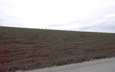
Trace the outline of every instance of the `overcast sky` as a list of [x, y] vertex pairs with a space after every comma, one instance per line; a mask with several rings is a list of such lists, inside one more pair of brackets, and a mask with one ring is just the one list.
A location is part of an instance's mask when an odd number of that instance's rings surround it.
[[88, 31], [105, 32], [114, 32], [115, 34], [115, 0], [0, 0], [0, 25], [3, 26], [23, 27], [32, 28], [41, 28], [54, 29], [69, 30], [84, 31]]

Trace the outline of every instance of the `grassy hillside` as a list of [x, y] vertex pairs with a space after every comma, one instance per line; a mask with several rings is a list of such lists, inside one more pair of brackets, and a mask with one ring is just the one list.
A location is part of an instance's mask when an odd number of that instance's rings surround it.
[[89, 61], [93, 59], [98, 59], [111, 57], [115, 57], [115, 34], [113, 33], [100, 33], [86, 32], [68, 31], [54, 30], [36, 29], [17, 28], [7, 27], [0, 27], [0, 72], [7, 72], [5, 71], [12, 72], [18, 70], [28, 70], [32, 69], [48, 67], [53, 66], [58, 66], [66, 64], [77, 63], [87, 61]]

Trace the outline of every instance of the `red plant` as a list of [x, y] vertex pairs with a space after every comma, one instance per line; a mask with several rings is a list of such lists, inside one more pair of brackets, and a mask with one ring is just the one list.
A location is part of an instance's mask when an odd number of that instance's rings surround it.
[[15, 42], [11, 42], [14, 43], [22, 43], [19, 41], [13, 41]]
[[14, 72], [20, 69], [17, 67], [12, 67], [8, 69], [8, 72]]
[[0, 40], [6, 40], [10, 38], [8, 38], [0, 38]]
[[108, 57], [106, 56], [97, 56], [92, 59], [100, 59]]
[[76, 61], [79, 62], [89, 61], [90, 60], [83, 58], [81, 58]]
[[64, 54], [68, 54], [69, 55], [73, 53], [70, 51], [66, 52], [64, 52]]
[[27, 58], [35, 58], [39, 56], [37, 55], [31, 55], [27, 56]]
[[44, 46], [35, 46], [35, 48], [44, 48]]
[[67, 62], [63, 61], [62, 62], [54, 63], [54, 65], [59, 66], [63, 65], [68, 64]]
[[50, 55], [48, 54], [40, 54], [39, 57], [48, 57]]
[[19, 62], [19, 64], [23, 64], [32, 63], [36, 62], [36, 60], [25, 60], [27, 61], [23, 61]]
[[0, 42], [0, 44], [6, 45], [4, 44], [11, 44], [8, 42]]
[[25, 42], [24, 44], [26, 45], [27, 44], [36, 44], [33, 42]]
[[0, 55], [8, 55], [9, 56], [11, 54], [17, 53], [15, 54], [19, 53], [17, 54], [22, 53], [23, 54], [25, 52], [21, 52], [24, 50], [4, 50], [0, 52]]
[[10, 53], [10, 51], [8, 50], [4, 50], [0, 52], [0, 54], [2, 54], [6, 55]]
[[1, 69], [0, 68], [0, 72], [7, 72], [5, 70]]
[[41, 65], [40, 61], [39, 63], [38, 61], [36, 64], [36, 67], [40, 67]]
[[91, 49], [89, 49], [85, 51], [89, 52], [95, 52], [97, 50]]
[[14, 60], [0, 60], [0, 64], [7, 64], [12, 62]]

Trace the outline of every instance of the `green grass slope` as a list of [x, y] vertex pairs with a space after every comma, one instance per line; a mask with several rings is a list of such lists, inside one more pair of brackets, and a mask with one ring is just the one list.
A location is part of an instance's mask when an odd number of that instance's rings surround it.
[[54, 30], [36, 29], [17, 28], [9, 27], [0, 27], [0, 72], [4, 72], [8, 71], [9, 72], [13, 72], [17, 70], [29, 70], [34, 69], [47, 67], [64, 65], [66, 64], [77, 63], [87, 61], [89, 61], [93, 59], [98, 59], [111, 57], [115, 57], [115, 34], [113, 33], [106, 33], [82, 32], [72, 31]]

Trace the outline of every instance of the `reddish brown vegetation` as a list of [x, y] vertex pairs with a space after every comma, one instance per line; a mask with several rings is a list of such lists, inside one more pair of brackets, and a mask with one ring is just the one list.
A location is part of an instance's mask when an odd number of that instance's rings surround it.
[[69, 52], [64, 52], [64, 54], [68, 54], [69, 55], [73, 53], [71, 52], [67, 51]]
[[19, 67], [10, 67], [8, 70], [8, 72], [13, 72], [20, 69]]
[[28, 58], [32, 58], [41, 57], [48, 57], [49, 54], [38, 54], [34, 55], [30, 55], [26, 57]]
[[89, 49], [85, 51], [89, 52], [96, 52], [96, 50], [92, 49]]
[[0, 63], [3, 64], [7, 64], [12, 62], [12, 60], [0, 60]]
[[80, 62], [89, 61], [89, 59], [85, 58], [87, 59], [83, 58], [81, 58], [76, 60], [78, 61], [76, 62]]
[[54, 65], [59, 66], [67, 64], [69, 64], [65, 61], [61, 61], [63, 62], [59, 62]]
[[4, 45], [11, 44], [17, 44], [15, 43], [19, 44], [22, 42], [17, 41], [11, 42], [5, 41], [4, 42], [0, 42], [0, 44]]
[[26, 45], [35, 44], [34, 42], [24, 42], [26, 43], [22, 43]]
[[36, 62], [36, 60], [26, 60], [24, 61], [20, 61], [19, 64], [23, 64], [32, 63]]
[[0, 38], [0, 40], [6, 40], [10, 38], [8, 38]]
[[4, 69], [0, 69], [0, 72], [5, 72], [5, 70]]
[[[41, 30], [39, 31], [35, 30], [29, 31], [31, 30], [22, 29], [22, 32], [21, 30], [11, 29], [11, 33], [12, 32], [10, 35], [10, 31], [6, 30], [8, 29], [3, 29], [3, 31], [0, 27], [0, 65], [2, 68], [0, 67], [0, 72], [13, 72], [17, 70], [27, 70], [32, 69], [39, 68], [56, 65], [58, 66], [67, 64], [76, 63], [92, 60], [90, 59], [99, 59], [115, 56], [115, 39], [114, 37], [115, 35], [108, 34], [102, 35], [104, 34], [88, 33], [72, 32], [74, 33], [66, 32], [61, 32], [60, 30], [60, 33], [56, 31], [49, 31]], [[28, 37], [26, 37], [26, 32], [28, 35]], [[103, 55], [101, 57], [101, 54], [105, 54]], [[58, 58], [59, 60], [57, 61], [56, 59]], [[17, 35], [15, 36], [12, 35]], [[44, 63], [46, 62], [47, 64]], [[94, 54], [96, 55], [93, 55]]]
[[37, 48], [41, 49], [39, 48], [44, 48], [46, 46], [35, 46], [35, 48], [39, 49]]
[[98, 59], [107, 58], [107, 56], [97, 56], [92, 59]]

